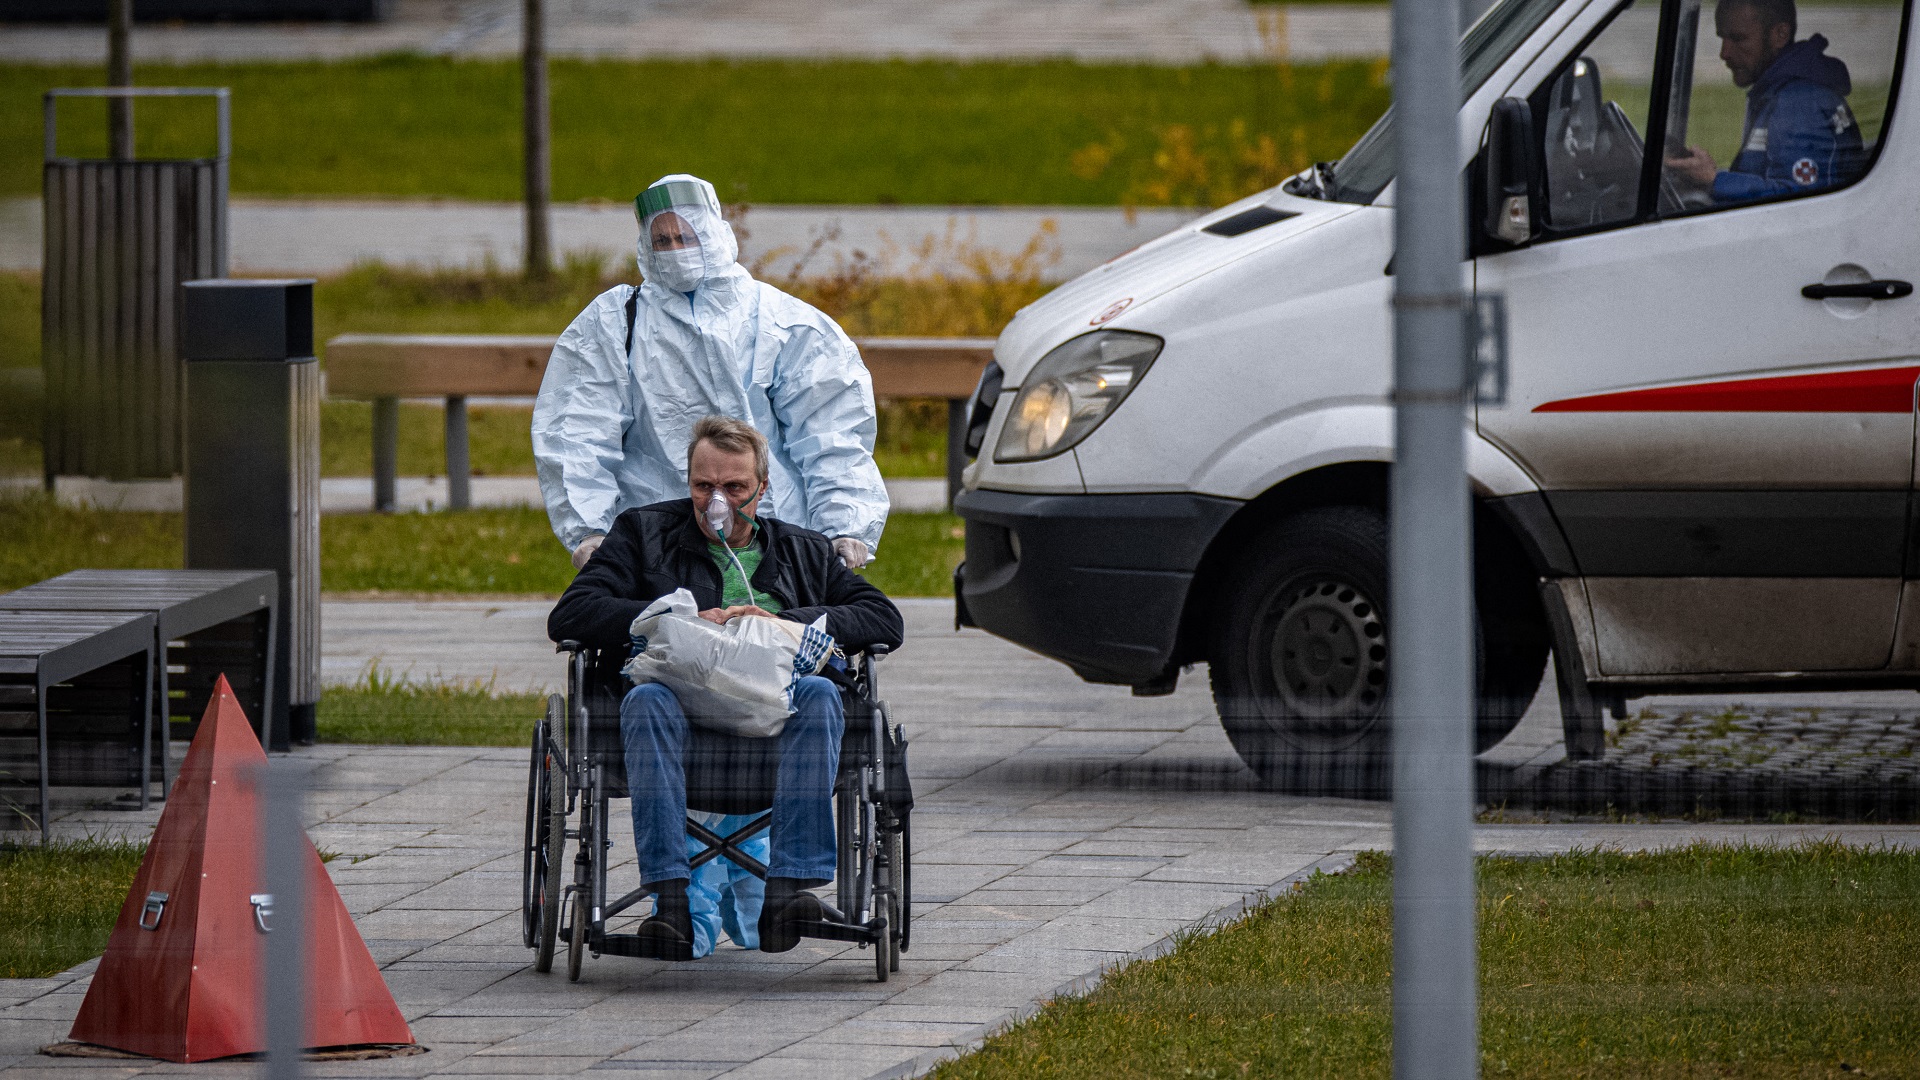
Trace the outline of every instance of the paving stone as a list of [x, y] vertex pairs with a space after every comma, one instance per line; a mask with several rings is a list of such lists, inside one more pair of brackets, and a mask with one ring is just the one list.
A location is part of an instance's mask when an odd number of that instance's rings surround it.
[[757, 1031], [737, 1029], [730, 1026], [708, 1029], [703, 1021], [673, 1034], [649, 1040], [612, 1059], [616, 1061], [644, 1061], [668, 1063], [690, 1061], [713, 1062], [747, 1062], [764, 1056], [800, 1040], [805, 1034], [792, 1031]]

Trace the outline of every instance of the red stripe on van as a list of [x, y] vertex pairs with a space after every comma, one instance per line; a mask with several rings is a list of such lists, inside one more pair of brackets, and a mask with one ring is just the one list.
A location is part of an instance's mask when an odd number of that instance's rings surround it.
[[1920, 367], [1909, 366], [1695, 384], [1610, 393], [1552, 401], [1537, 406], [1533, 412], [1649, 412], [1908, 413], [1914, 410], [1915, 379], [1920, 377]]

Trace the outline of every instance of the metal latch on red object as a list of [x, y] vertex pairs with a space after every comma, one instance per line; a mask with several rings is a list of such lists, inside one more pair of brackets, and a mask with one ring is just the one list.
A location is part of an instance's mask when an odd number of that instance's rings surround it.
[[147, 896], [138, 924], [143, 930], [153, 931], [157, 930], [169, 897], [169, 893], [152, 891]]
[[263, 933], [271, 933], [267, 920], [272, 916], [273, 895], [269, 893], [256, 893], [249, 896], [249, 902], [253, 906], [256, 924], [259, 931]]

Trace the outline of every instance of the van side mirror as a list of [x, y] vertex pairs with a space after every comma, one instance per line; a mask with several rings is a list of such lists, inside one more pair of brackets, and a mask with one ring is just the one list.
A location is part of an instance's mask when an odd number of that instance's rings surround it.
[[1534, 176], [1532, 152], [1533, 124], [1530, 105], [1525, 99], [1510, 97], [1495, 101], [1490, 117], [1486, 153], [1486, 200], [1484, 230], [1488, 236], [1510, 245], [1523, 245], [1530, 239], [1533, 231], [1531, 200]]

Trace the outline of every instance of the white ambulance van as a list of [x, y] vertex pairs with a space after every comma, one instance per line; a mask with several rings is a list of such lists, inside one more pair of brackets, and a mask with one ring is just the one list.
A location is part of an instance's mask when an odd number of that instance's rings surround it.
[[[1506, 299], [1510, 378], [1505, 403], [1463, 406], [1475, 516], [1481, 748], [1502, 739], [1531, 701], [1552, 651], [1571, 754], [1599, 753], [1602, 709], [1648, 693], [1920, 687], [1920, 533], [1915, 532], [1915, 381], [1920, 372], [1920, 166], [1920, 79], [1907, 83], [1907, 4], [1703, 0], [1501, 0], [1463, 35], [1460, 134], [1469, 198], [1467, 282]], [[1392, 443], [1390, 316], [1394, 139], [1391, 113], [1340, 159], [1200, 219], [1060, 287], [1019, 314], [1002, 335], [974, 400], [963, 494], [967, 554], [955, 580], [960, 619], [1063, 662], [1085, 680], [1164, 694], [1186, 666], [1205, 661], [1224, 726], [1243, 759], [1270, 782], [1324, 775], [1333, 789], [1376, 787], [1387, 736], [1386, 490]]]

